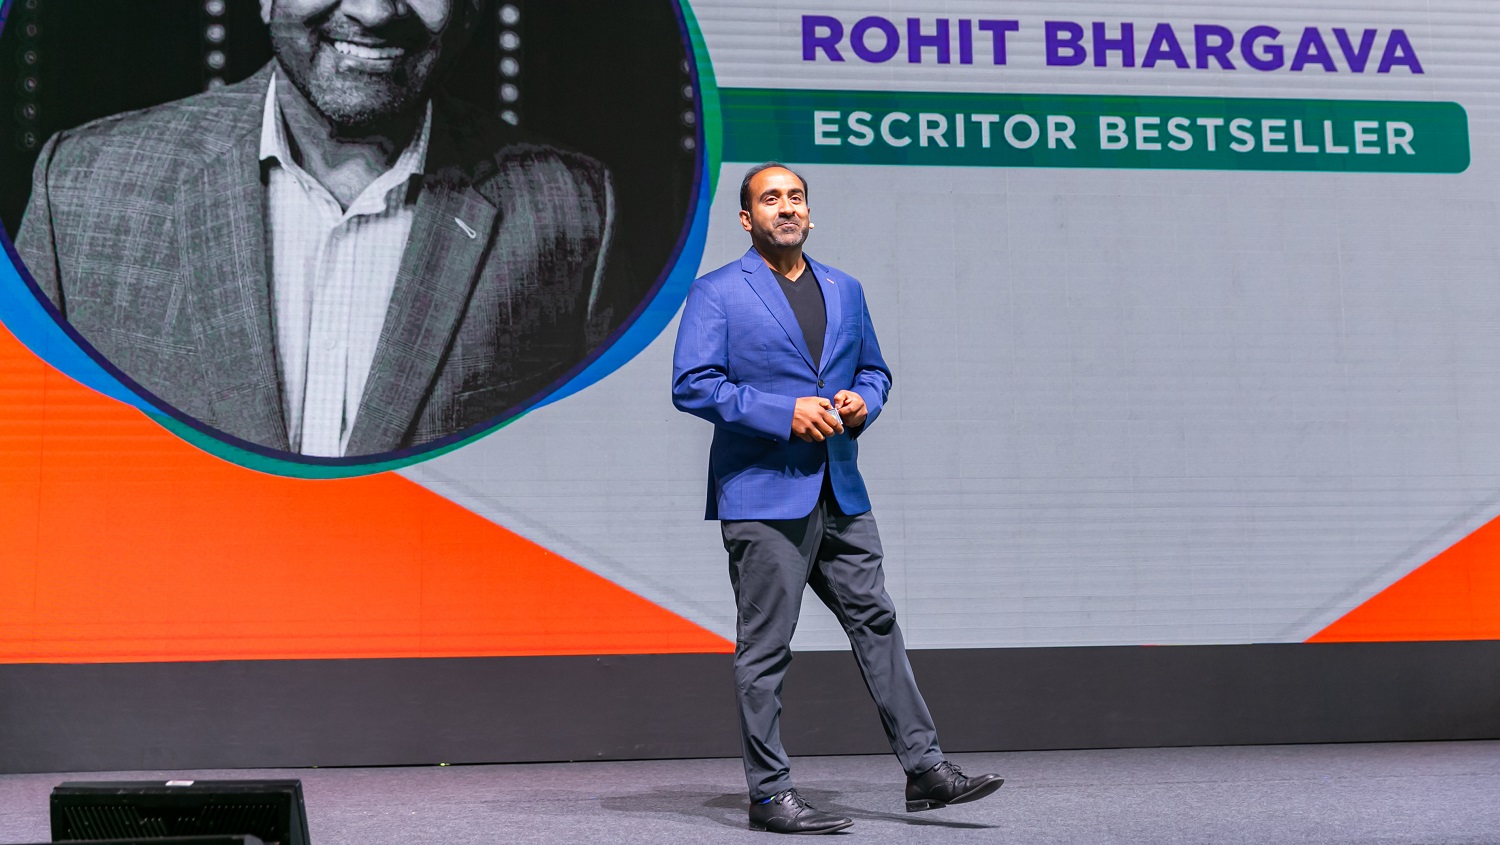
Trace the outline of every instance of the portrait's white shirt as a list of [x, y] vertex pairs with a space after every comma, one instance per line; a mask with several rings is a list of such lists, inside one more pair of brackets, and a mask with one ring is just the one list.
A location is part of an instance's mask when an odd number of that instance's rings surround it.
[[329, 191], [295, 163], [276, 95], [277, 78], [273, 73], [265, 102], [259, 158], [269, 164], [267, 191], [267, 238], [271, 251], [271, 285], [278, 351], [283, 377], [284, 412], [292, 451], [311, 456], [342, 457], [347, 447], [373, 361], [415, 214], [415, 192], [410, 190], [409, 180], [423, 172], [431, 129], [432, 107], [429, 101], [422, 130], [389, 170], [377, 178], [344, 211]]

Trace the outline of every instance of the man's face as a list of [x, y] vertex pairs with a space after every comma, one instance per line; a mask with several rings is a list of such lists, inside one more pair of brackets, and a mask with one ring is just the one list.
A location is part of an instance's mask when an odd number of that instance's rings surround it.
[[269, 25], [273, 49], [285, 74], [306, 99], [337, 128], [360, 128], [410, 112], [425, 103], [438, 82], [440, 73], [462, 48], [471, 8], [481, 0], [261, 0], [262, 16]]
[[798, 177], [784, 168], [774, 167], [758, 172], [750, 181], [750, 209], [739, 213], [742, 225], [756, 244], [779, 248], [799, 247], [806, 239], [809, 227], [809, 213], [804, 185]]

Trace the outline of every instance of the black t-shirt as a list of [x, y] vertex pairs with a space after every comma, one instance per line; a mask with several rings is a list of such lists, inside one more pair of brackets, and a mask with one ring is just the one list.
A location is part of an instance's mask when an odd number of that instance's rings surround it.
[[822, 290], [809, 264], [805, 263], [803, 272], [796, 280], [792, 280], [773, 270], [775, 276], [801, 328], [815, 367], [821, 362], [827, 319]]

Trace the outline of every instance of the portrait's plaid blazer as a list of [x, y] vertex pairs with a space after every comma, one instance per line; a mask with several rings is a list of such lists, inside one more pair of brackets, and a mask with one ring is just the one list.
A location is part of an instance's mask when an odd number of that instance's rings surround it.
[[[107, 118], [59, 134], [47, 142], [35, 169], [32, 195], [15, 245], [39, 287], [71, 327], [111, 364], [153, 397], [230, 437], [275, 450], [289, 450], [269, 277], [260, 132], [270, 66], [243, 82], [176, 102]], [[603, 331], [589, 313], [604, 271], [613, 214], [609, 173], [597, 161], [532, 140], [498, 120], [450, 99], [436, 101], [427, 166], [419, 184], [415, 218], [347, 453], [351, 456], [391, 452], [472, 428], [527, 403], [583, 361]]]

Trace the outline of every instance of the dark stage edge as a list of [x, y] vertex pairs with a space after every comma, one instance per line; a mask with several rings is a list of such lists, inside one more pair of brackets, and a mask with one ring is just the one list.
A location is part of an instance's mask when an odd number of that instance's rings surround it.
[[[915, 815], [903, 812], [900, 770], [891, 756], [796, 758], [792, 770], [801, 790], [815, 805], [855, 819], [842, 841], [882, 843], [1023, 843], [1027, 845], [1395, 845], [1494, 845], [1500, 835], [1500, 742], [1456, 742], [987, 753], [954, 756], [969, 771], [999, 770], [1009, 781], [996, 795], [979, 802]], [[773, 835], [746, 830], [743, 776], [737, 759], [520, 765], [247, 771], [168, 771], [108, 773], [110, 779], [295, 777], [303, 780], [312, 842], [318, 845], [492, 845], [503, 842], [703, 845], [776, 841]], [[0, 843], [47, 842], [47, 792], [74, 774], [0, 775]]]
[[[23, 772], [471, 763], [730, 757], [739, 754], [729, 655], [633, 655], [629, 656], [373, 660], [242, 661], [193, 663], [0, 666], [0, 772]], [[1500, 642], [1470, 642], [943, 650], [912, 651], [911, 659], [938, 726], [942, 743], [949, 752], [1044, 749], [1479, 739], [1500, 738]], [[810, 652], [797, 655], [787, 679], [783, 736], [792, 754], [866, 754], [888, 750], [873, 707], [848, 652]]]

